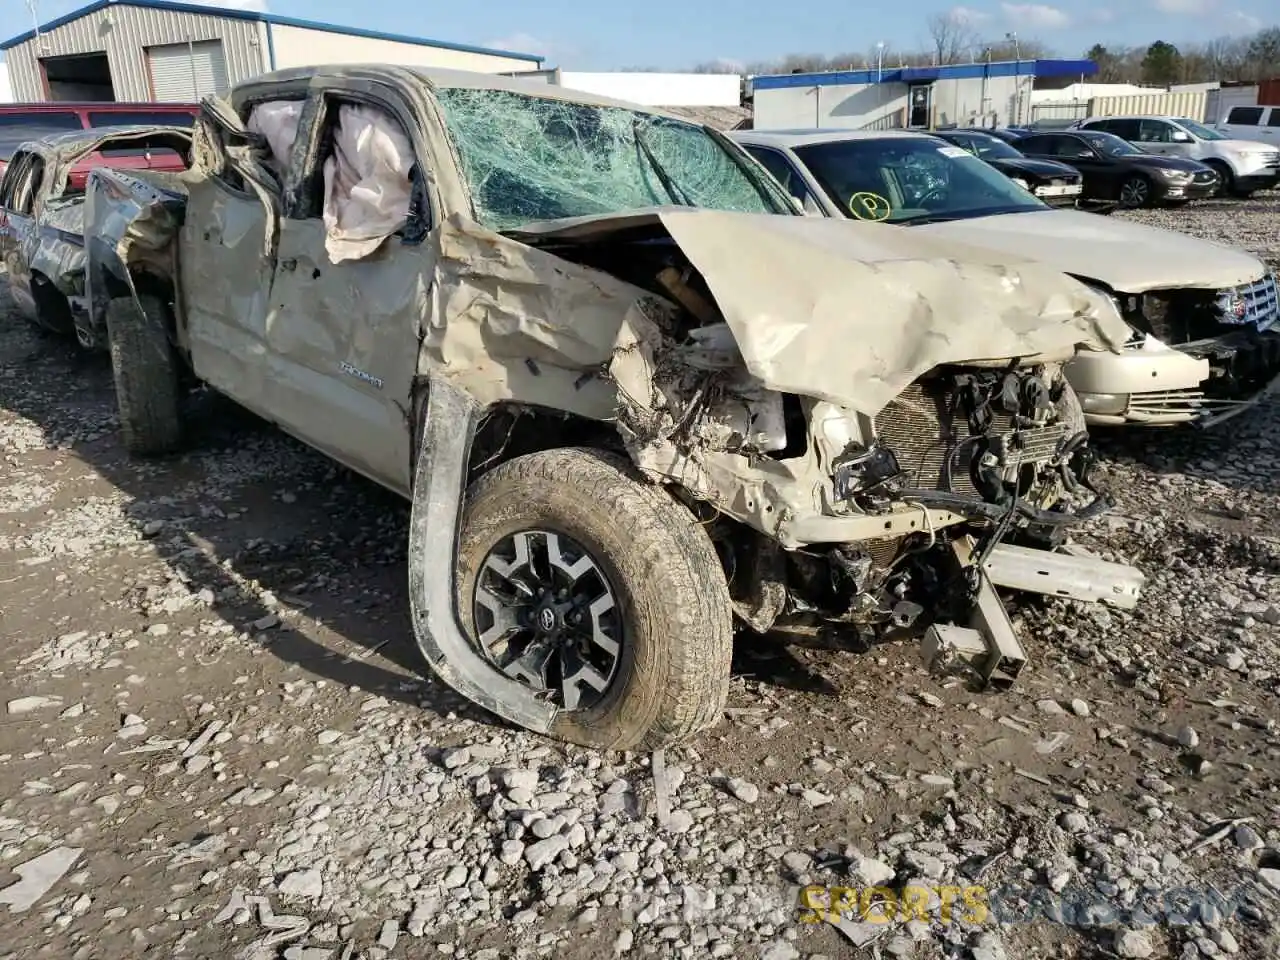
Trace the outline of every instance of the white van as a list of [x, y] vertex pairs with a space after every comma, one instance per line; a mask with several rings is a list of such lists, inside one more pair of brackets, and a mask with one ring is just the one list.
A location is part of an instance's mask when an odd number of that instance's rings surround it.
[[1233, 106], [1223, 120], [1213, 125], [1214, 129], [1225, 136], [1237, 139], [1257, 141], [1280, 147], [1280, 106], [1253, 106]]
[[1093, 117], [1077, 122], [1075, 128], [1110, 132], [1150, 153], [1192, 159], [1212, 167], [1222, 179], [1222, 193], [1246, 197], [1258, 190], [1270, 189], [1280, 182], [1280, 143], [1271, 145], [1253, 140], [1235, 139], [1191, 119], [1160, 116], [1128, 116], [1124, 117]]

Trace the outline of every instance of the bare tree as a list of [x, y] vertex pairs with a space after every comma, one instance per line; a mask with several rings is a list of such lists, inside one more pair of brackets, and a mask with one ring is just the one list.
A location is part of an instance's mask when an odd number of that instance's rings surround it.
[[932, 47], [934, 64], [951, 64], [961, 62], [975, 42], [975, 35], [966, 19], [953, 10], [932, 15], [927, 20], [928, 31]]
[[[1280, 25], [1262, 28], [1251, 35], [1215, 39], [1175, 49], [1161, 42], [1130, 47], [1094, 44], [1084, 56], [1097, 62], [1099, 69], [1096, 79], [1102, 82], [1165, 83], [1228, 80], [1252, 81], [1280, 75]], [[930, 40], [925, 49], [872, 48], [865, 54], [844, 53], [832, 56], [817, 54], [793, 54], [773, 60], [747, 64], [745, 72], [752, 74], [831, 71], [864, 68], [874, 69], [880, 57], [885, 70], [933, 64], [1039, 59], [1054, 55], [1047, 45], [1034, 39], [985, 40], [976, 36], [969, 21], [953, 12], [931, 15], [927, 21]], [[696, 69], [708, 72], [726, 69], [718, 64], [706, 63]]]

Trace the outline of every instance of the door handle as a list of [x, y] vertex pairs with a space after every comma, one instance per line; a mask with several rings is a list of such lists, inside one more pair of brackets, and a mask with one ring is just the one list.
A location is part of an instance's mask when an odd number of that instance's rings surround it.
[[293, 258], [287, 258], [289, 259], [282, 260], [280, 265], [282, 270], [291, 271], [295, 270], [297, 266], [297, 260]]

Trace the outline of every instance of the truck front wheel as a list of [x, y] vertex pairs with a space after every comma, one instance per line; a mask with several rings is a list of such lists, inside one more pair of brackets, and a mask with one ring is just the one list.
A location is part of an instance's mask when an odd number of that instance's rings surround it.
[[112, 299], [106, 309], [106, 324], [115, 385], [119, 418], [126, 447], [130, 453], [143, 456], [167, 453], [177, 448], [181, 440], [180, 389], [177, 359], [168, 335], [167, 307], [159, 298], [143, 294], [136, 301], [129, 296]]
[[491, 665], [526, 684], [561, 708], [552, 734], [569, 741], [601, 749], [649, 749], [686, 739], [718, 722], [728, 694], [732, 640], [731, 602], [724, 573], [710, 539], [688, 510], [662, 489], [637, 479], [625, 459], [591, 449], [569, 448], [531, 454], [510, 460], [478, 479], [469, 490], [459, 547], [457, 603], [468, 634]]

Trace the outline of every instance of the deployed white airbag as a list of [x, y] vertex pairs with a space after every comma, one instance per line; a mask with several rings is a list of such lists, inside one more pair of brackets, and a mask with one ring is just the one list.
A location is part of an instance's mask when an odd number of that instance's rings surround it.
[[[412, 146], [398, 123], [381, 110], [360, 105], [344, 104], [339, 106], [337, 123], [333, 133], [333, 154], [323, 161], [324, 193], [323, 218], [326, 230], [326, 249], [333, 263], [362, 258], [374, 252], [384, 240], [404, 224], [412, 202], [410, 174], [414, 161]], [[289, 169], [292, 148], [297, 136], [303, 101], [269, 101], [254, 106], [246, 128], [266, 138], [274, 164], [283, 173]]]
[[246, 126], [249, 131], [265, 138], [270, 149], [274, 166], [282, 173], [288, 169], [292, 148], [296, 139], [301, 112], [304, 104], [302, 100], [264, 102], [254, 106]]
[[375, 251], [384, 240], [403, 225], [409, 213], [411, 198], [410, 172], [414, 162], [412, 146], [397, 122], [376, 108], [343, 104], [339, 109], [339, 120], [334, 135], [334, 154], [324, 164], [326, 248], [333, 263], [365, 257]]

